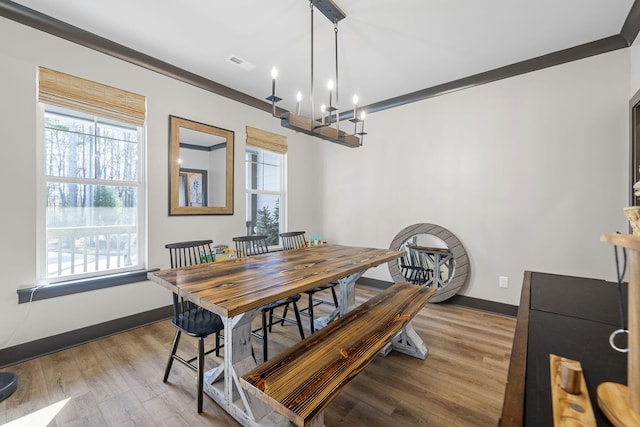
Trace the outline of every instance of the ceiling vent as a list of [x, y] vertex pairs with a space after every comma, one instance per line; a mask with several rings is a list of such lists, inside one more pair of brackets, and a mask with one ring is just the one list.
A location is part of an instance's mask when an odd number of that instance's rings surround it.
[[232, 55], [225, 59], [231, 63], [245, 70], [246, 71], [251, 71], [257, 67], [253, 64], [237, 56], [233, 55]]

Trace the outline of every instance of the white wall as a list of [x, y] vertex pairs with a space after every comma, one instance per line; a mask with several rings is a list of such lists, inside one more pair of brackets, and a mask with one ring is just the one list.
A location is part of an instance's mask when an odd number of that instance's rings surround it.
[[[627, 201], [628, 149], [629, 48], [492, 83], [369, 115], [366, 126], [369, 133], [361, 149], [346, 152], [339, 147], [324, 145], [324, 182], [325, 232], [330, 241], [386, 248], [398, 231], [414, 223], [435, 223], [452, 231], [466, 247], [471, 261], [471, 279], [460, 293], [472, 297], [518, 305], [524, 269], [614, 280], [613, 248], [598, 241], [601, 233], [628, 230], [622, 210]], [[366, 276], [391, 281], [387, 266], [368, 271]], [[509, 289], [498, 289], [498, 278], [501, 274], [510, 278]]]
[[[166, 242], [210, 237], [214, 242], [231, 244], [231, 237], [245, 233], [244, 160], [245, 124], [288, 136], [290, 177], [296, 177], [289, 185], [290, 228], [317, 228], [322, 216], [308, 201], [306, 190], [318, 179], [315, 166], [309, 168], [309, 160], [317, 156], [317, 152], [307, 136], [301, 136], [280, 127], [279, 122], [268, 114], [32, 29], [0, 17], [0, 39], [14, 41], [0, 44], [0, 95], [1, 144], [4, 159], [0, 174], [3, 185], [2, 208], [0, 212], [0, 267], [2, 274], [0, 285], [0, 349], [52, 335], [168, 305], [170, 301], [167, 291], [150, 282], [146, 282], [40, 301], [18, 305], [16, 289], [36, 283], [36, 174], [35, 149], [38, 138], [36, 134], [36, 74], [38, 66], [43, 66], [141, 94], [147, 97], [148, 257], [149, 267], [168, 267], [168, 257], [164, 246]], [[168, 137], [169, 115], [175, 115], [235, 131], [235, 215], [168, 217]], [[268, 85], [268, 71], [265, 80]]]
[[633, 97], [640, 89], [640, 37], [636, 37], [634, 42], [630, 49], [630, 91], [629, 98]]
[[[369, 115], [364, 148], [350, 149], [285, 130], [270, 115], [1, 18], [0, 39], [16, 41], [0, 44], [2, 145], [5, 160], [0, 172], [4, 191], [0, 213], [0, 267], [3, 274], [0, 289], [0, 348], [25, 342], [166, 305], [170, 299], [166, 291], [154, 284], [146, 282], [19, 305], [15, 289], [35, 283], [36, 224], [36, 68], [41, 65], [147, 96], [149, 267], [167, 267], [165, 242], [210, 237], [217, 243], [230, 243], [232, 236], [244, 233], [244, 128], [245, 124], [288, 136], [288, 229], [318, 233], [332, 243], [387, 247], [398, 230], [416, 222], [432, 222], [452, 230], [468, 249], [473, 273], [462, 294], [517, 305], [524, 269], [613, 279], [612, 248], [598, 241], [601, 231], [627, 230], [622, 208], [626, 203], [628, 167], [627, 114], [631, 66], [629, 49], [619, 51]], [[235, 216], [168, 217], [168, 115], [183, 117], [235, 131]], [[368, 276], [390, 281], [386, 265], [369, 271]], [[511, 287], [505, 290], [497, 288], [499, 274], [511, 277]]]

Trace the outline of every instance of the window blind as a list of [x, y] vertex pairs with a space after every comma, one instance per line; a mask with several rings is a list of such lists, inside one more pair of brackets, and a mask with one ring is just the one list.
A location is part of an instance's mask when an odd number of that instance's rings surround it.
[[111, 119], [141, 127], [145, 122], [146, 105], [145, 97], [137, 94], [42, 67], [39, 67], [39, 101], [44, 103], [67, 108], [97, 116]]
[[246, 126], [246, 144], [249, 145], [278, 153], [285, 154], [288, 148], [287, 144], [287, 140], [285, 136], [273, 133], [263, 130], [251, 127], [252, 126]]

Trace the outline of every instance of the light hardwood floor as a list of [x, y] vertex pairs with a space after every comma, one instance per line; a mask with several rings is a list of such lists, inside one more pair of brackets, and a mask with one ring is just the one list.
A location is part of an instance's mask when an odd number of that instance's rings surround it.
[[[414, 319], [414, 326], [429, 348], [429, 355], [424, 361], [393, 352], [386, 357], [378, 357], [346, 387], [325, 411], [326, 426], [372, 427], [381, 426], [440, 426], [471, 427], [496, 426], [500, 415], [516, 318], [501, 316], [444, 303], [427, 305]], [[27, 426], [238, 426], [236, 422], [206, 396], [204, 400], [204, 414], [197, 415], [195, 396], [195, 374], [179, 364], [174, 364], [168, 383], [162, 383], [163, 372], [175, 328], [166, 320], [3, 369], [18, 374], [19, 388], [13, 395], [0, 404], [0, 425], [16, 420], [56, 403], [70, 398], [49, 424], [39, 424], [27, 418], [23, 418]], [[299, 339], [295, 325], [275, 326], [270, 338], [270, 354], [274, 354]], [[371, 297], [377, 290], [357, 286], [357, 302]], [[195, 349], [195, 340], [185, 337], [181, 343], [181, 350]], [[256, 355], [261, 355], [261, 341], [254, 338]], [[308, 330], [308, 318], [302, 318]], [[207, 362], [209, 368], [214, 362], [214, 358]]]

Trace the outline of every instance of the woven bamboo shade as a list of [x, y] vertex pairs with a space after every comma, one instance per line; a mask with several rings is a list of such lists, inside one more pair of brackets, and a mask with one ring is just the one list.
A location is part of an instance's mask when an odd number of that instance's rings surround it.
[[112, 119], [137, 126], [142, 126], [145, 120], [146, 110], [146, 101], [144, 96], [49, 69], [39, 66], [39, 101], [45, 103], [83, 112], [100, 117]]
[[249, 145], [278, 153], [285, 154], [288, 148], [286, 136], [284, 136], [248, 126], [246, 126], [246, 144]]

